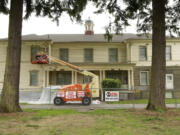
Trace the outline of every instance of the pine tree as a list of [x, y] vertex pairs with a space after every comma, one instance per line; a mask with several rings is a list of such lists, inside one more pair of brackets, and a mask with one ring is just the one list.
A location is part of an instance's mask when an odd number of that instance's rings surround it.
[[[148, 32], [152, 32], [152, 65], [151, 69], [152, 73], [151, 80], [151, 85], [149, 97], [149, 101], [147, 107], [148, 110], [160, 110], [158, 109], [166, 110], [165, 101], [165, 80], [166, 62], [165, 58], [166, 36], [165, 31], [169, 31], [170, 35], [174, 37], [174, 34], [180, 35], [179, 33], [180, 9], [180, 3], [178, 0], [174, 0], [174, 4], [169, 4], [169, 0], [124, 0], [120, 1], [116, 0], [103, 1], [99, 0], [93, 0], [97, 5], [100, 9], [96, 13], [101, 13], [107, 11], [114, 16], [114, 20], [109, 25], [106, 30], [106, 37], [110, 37], [109, 40], [114, 37], [110, 33], [114, 27], [116, 33], [122, 33], [125, 27], [130, 25], [128, 20], [137, 19], [137, 32], [143, 32], [148, 36]], [[126, 6], [123, 11], [122, 5], [123, 1]]]
[[[178, 25], [180, 18], [180, 4], [179, 0], [174, 0], [176, 4], [172, 6], [168, 5], [169, 0], [152, 0], [154, 1], [146, 0], [107, 0], [89, 0], [94, 2], [99, 9], [96, 13], [101, 13], [107, 11], [115, 17], [114, 21], [108, 25], [110, 26], [106, 28], [107, 35], [106, 33], [105, 37], [109, 40], [111, 40], [112, 36], [110, 33], [112, 29], [110, 29], [116, 27], [115, 32], [117, 33], [122, 32], [125, 27], [130, 25], [128, 22], [129, 19], [137, 19], [139, 23], [137, 24], [138, 28], [138, 31], [148, 32], [149, 31], [153, 31], [152, 45], [153, 49], [152, 67], [151, 86], [149, 102], [147, 109], [156, 110], [161, 109], [165, 109], [165, 43], [165, 29], [169, 31], [172, 36], [174, 33], [178, 33], [179, 28]], [[28, 19], [33, 12], [35, 12], [37, 16], [47, 16], [54, 21], [58, 22], [63, 12], [68, 13], [72, 20], [81, 21], [81, 13], [84, 9], [87, 4], [88, 0], [48, 0], [11, 0], [10, 10], [7, 8], [8, 0], [0, 0], [0, 12], [5, 14], [9, 14], [9, 28], [8, 45], [6, 62], [5, 73], [3, 88], [0, 106], [0, 112], [12, 112], [21, 111], [21, 108], [19, 106], [19, 81], [21, 49], [21, 42], [22, 20], [23, 3], [24, 1], [25, 13], [24, 19]], [[121, 3], [119, 2], [123, 2], [127, 5], [125, 9], [121, 8]], [[150, 6], [152, 3], [152, 9]], [[163, 21], [167, 18], [165, 22]], [[12, 60], [15, 59], [16, 61]]]
[[30, 17], [33, 12], [35, 12], [37, 16], [47, 16], [54, 21], [58, 22], [63, 12], [67, 12], [71, 19], [76, 19], [74, 20], [79, 21], [81, 20], [81, 16], [80, 14], [86, 6], [87, 2], [86, 0], [80, 1], [82, 0], [74, 0], [76, 1], [66, 0], [62, 1], [56, 0], [48, 0], [50, 1], [44, 0], [35, 0], [37, 1], [29, 0], [11, 0], [10, 3], [10, 10], [7, 8], [8, 0], [1, 0], [0, 3], [0, 12], [1, 12], [5, 14], [9, 14], [9, 29], [8, 42], [7, 53], [5, 71], [3, 87], [0, 105], [0, 112], [18, 112], [22, 111], [19, 104], [19, 87], [20, 73], [21, 51], [21, 34], [22, 30], [23, 10], [23, 4], [25, 7], [25, 14], [24, 18], [27, 19]]
[[164, 110], [166, 109], [165, 102], [165, 82], [166, 66], [165, 51], [166, 45], [165, 18], [165, 0], [153, 0], [152, 3], [152, 8], [153, 12], [152, 17], [152, 57], [151, 76], [151, 86], [149, 96], [149, 101], [147, 107], [148, 110]]

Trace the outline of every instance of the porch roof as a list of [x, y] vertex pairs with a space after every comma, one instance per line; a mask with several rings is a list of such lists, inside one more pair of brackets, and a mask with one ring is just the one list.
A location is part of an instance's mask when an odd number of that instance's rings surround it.
[[[70, 63], [77, 66], [85, 70], [132, 70], [133, 68], [136, 64], [134, 63]], [[74, 70], [70, 68], [69, 67], [54, 63], [50, 63], [52, 64], [45, 65], [45, 69], [48, 70]]]

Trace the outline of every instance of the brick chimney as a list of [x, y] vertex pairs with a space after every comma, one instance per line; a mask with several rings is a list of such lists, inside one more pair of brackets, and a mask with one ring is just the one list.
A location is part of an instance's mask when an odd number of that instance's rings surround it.
[[92, 19], [91, 21], [89, 17], [88, 20], [85, 21], [85, 35], [94, 35], [94, 33], [93, 29], [94, 25]]

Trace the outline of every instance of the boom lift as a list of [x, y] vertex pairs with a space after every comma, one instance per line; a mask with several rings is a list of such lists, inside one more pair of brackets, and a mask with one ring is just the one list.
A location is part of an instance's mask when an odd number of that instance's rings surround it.
[[[42, 57], [38, 56], [39, 57], [37, 58], [44, 62], [42, 63], [38, 60], [37, 59], [38, 63], [36, 64], [45, 64], [47, 63], [43, 61], [43, 58], [45, 58], [47, 59], [45, 60], [50, 60], [61, 65], [67, 66], [68, 67], [75, 71], [76, 71], [81, 74], [86, 76], [90, 76], [92, 79], [92, 81], [90, 83], [86, 84], [79, 84], [81, 83], [75, 84], [67, 85], [61, 88], [58, 92], [55, 98], [54, 99], [54, 104], [57, 105], [63, 104], [64, 102], [69, 101], [83, 101], [81, 102], [85, 105], [89, 105], [91, 102], [91, 97], [99, 97], [99, 77], [91, 72], [82, 69], [76, 66], [64, 61], [51, 56], [46, 55], [46, 57], [44, 55], [40, 56]], [[36, 62], [32, 63], [35, 64]]]

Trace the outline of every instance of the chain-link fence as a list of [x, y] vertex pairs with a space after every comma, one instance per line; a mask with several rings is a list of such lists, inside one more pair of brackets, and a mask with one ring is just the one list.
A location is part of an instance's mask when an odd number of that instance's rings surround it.
[[[109, 104], [132, 104], [132, 107], [135, 108], [135, 105], [139, 104], [143, 104], [147, 105], [148, 104], [149, 94], [149, 90], [137, 90], [139, 89], [126, 90], [119, 88], [107, 88], [103, 90], [103, 101], [104, 101]], [[180, 91], [174, 90], [166, 90], [165, 95], [165, 102], [169, 107], [176, 108], [178, 107], [178, 104], [180, 104]]]
[[[123, 104], [123, 105], [127, 104], [131, 104], [133, 108], [135, 108], [137, 104], [148, 104], [149, 92], [148, 90], [138, 90], [136, 89], [130, 90], [118, 88], [107, 88], [105, 89], [91, 89], [92, 93], [98, 91], [99, 93], [99, 97], [93, 98], [93, 100], [99, 100], [104, 103], [111, 104]], [[20, 103], [39, 104], [53, 104], [53, 101], [56, 95], [56, 93], [62, 88], [59, 86], [49, 86], [49, 87], [41, 89], [21, 89], [20, 92]], [[166, 99], [165, 100], [166, 104], [167, 104], [173, 107], [174, 108], [178, 108], [176, 107], [180, 106], [180, 91], [172, 90], [166, 90], [166, 94], [165, 95]], [[0, 92], [1, 94], [1, 90]]]

